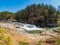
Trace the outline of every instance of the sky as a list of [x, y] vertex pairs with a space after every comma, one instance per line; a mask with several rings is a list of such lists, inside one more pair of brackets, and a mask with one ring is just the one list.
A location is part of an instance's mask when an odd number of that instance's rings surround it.
[[60, 4], [60, 0], [0, 0], [0, 12], [4, 11], [15, 12], [16, 12], [27, 7], [28, 5], [35, 4], [39, 4], [40, 3], [41, 4], [42, 3], [50, 5], [48, 4], [50, 4], [55, 7], [57, 8]]

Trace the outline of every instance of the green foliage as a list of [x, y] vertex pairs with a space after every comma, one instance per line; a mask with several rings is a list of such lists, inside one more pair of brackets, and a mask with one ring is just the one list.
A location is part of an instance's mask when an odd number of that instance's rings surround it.
[[28, 33], [32, 33], [32, 34], [36, 33], [40, 33], [44, 31], [40, 30], [32, 30], [30, 31], [25, 31]]
[[4, 33], [1, 33], [1, 37], [0, 37], [3, 41], [5, 38], [5, 37]]
[[1, 29], [0, 28], [0, 33], [3, 33], [5, 31]]
[[56, 42], [56, 45], [60, 45], [60, 39], [59, 38]]
[[7, 11], [3, 11], [5, 12], [0, 12], [0, 20], [7, 20], [13, 18], [11, 19], [15, 18], [15, 14]]
[[28, 45], [28, 43], [26, 42], [19, 42], [19, 45]]
[[41, 40], [39, 40], [38, 43], [38, 45], [42, 45], [43, 41]]
[[58, 15], [56, 10], [55, 7], [54, 7], [50, 5], [38, 4], [37, 5], [35, 4], [28, 6], [24, 9], [20, 11], [19, 10], [16, 14], [16, 20], [21, 21], [19, 22], [23, 22], [27, 23], [25, 22], [35, 24], [39, 26], [43, 26], [41, 27], [46, 26], [50, 26], [48, 27], [53, 26], [57, 26], [57, 15]]
[[1, 45], [5, 45], [4, 41], [2, 44], [1, 42]]
[[57, 27], [53, 28], [53, 31], [59, 33], [60, 33], [60, 27]]
[[0, 29], [0, 39], [3, 40], [5, 39], [4, 30]]
[[3, 43], [0, 44], [1, 45], [5, 45], [4, 41]]
[[8, 45], [12, 45], [12, 42], [9, 36], [6, 40]]

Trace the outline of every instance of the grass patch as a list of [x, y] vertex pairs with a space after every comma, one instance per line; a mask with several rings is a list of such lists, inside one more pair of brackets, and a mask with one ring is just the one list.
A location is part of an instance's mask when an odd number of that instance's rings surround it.
[[27, 33], [32, 33], [32, 34], [36, 33], [40, 33], [44, 31], [40, 30], [30, 30], [28, 31], [26, 30]]
[[56, 42], [56, 45], [60, 45], [60, 39], [59, 38]]
[[19, 42], [19, 45], [28, 45], [28, 43], [26, 42]]
[[6, 39], [7, 45], [12, 45], [12, 41], [10, 37], [9, 37]]
[[8, 45], [12, 45], [12, 39], [11, 41], [10, 37], [6, 37], [5, 32], [3, 29], [0, 29], [0, 41], [2, 41], [4, 42], [0, 44], [1, 45], [6, 45], [4, 44]]
[[55, 32], [60, 33], [60, 27], [57, 27], [52, 30]]
[[39, 40], [37, 45], [42, 45], [43, 41], [41, 40]]
[[5, 31], [2, 29], [0, 29], [0, 33], [3, 33]]
[[7, 45], [3, 42], [1, 43], [0, 44], [1, 45]]

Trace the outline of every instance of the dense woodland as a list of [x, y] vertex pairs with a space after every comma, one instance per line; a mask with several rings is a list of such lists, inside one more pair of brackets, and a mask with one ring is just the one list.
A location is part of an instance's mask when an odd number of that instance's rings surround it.
[[0, 12], [0, 21], [5, 20], [6, 21], [10, 19], [13, 19], [19, 22], [25, 23], [34, 24], [40, 27], [53, 27], [57, 26], [57, 21], [59, 13], [58, 9], [57, 11], [56, 8], [51, 5], [41, 4], [33, 4], [26, 7], [26, 8], [16, 12], [16, 13], [6, 11], [2, 12]]

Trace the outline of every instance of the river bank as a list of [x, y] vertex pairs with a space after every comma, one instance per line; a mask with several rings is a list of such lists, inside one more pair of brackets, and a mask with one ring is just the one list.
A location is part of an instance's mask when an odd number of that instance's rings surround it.
[[[14, 44], [15, 43], [14, 45], [19, 45], [17, 44], [16, 44], [16, 39], [18, 43], [20, 41], [21, 41], [25, 42], [23, 41], [28, 42], [32, 45], [34, 44], [35, 45], [34, 43], [36, 42], [36, 43], [40, 40], [45, 41], [51, 38], [55, 39], [58, 38], [59, 38], [59, 37], [58, 33], [56, 33], [50, 30], [51, 31], [45, 31], [39, 34], [31, 34], [24, 32], [25, 31], [17, 28], [16, 27], [17, 25], [12, 23], [11, 25], [11, 23], [1, 22], [0, 23], [0, 28], [6, 31], [6, 36], [10, 36], [12, 39]], [[22, 34], [22, 32], [23, 32], [23, 33]], [[32, 42], [33, 42], [33, 43], [32, 44]]]

